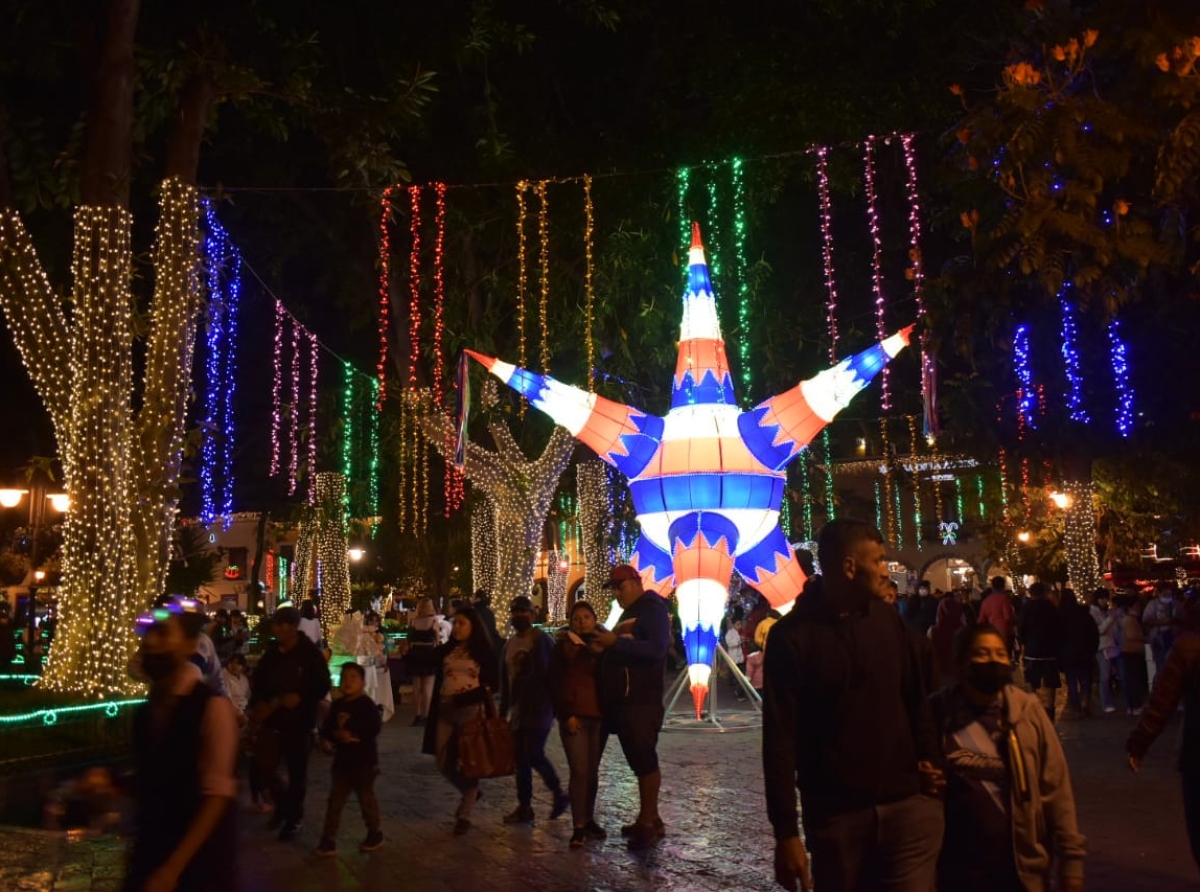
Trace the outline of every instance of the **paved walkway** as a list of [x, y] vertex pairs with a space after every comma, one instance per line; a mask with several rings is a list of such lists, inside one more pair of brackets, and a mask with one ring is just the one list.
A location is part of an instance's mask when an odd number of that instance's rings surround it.
[[[511, 779], [488, 781], [470, 833], [460, 838], [450, 835], [455, 795], [436, 772], [431, 758], [418, 754], [422, 729], [407, 726], [412, 714], [406, 703], [380, 737], [384, 771], [378, 785], [384, 816], [385, 849], [367, 856], [356, 851], [363, 832], [354, 803], [345, 810], [338, 858], [319, 860], [312, 854], [328, 786], [328, 759], [314, 755], [305, 829], [296, 843], [278, 843], [256, 815], [243, 815], [241, 861], [246, 891], [395, 890], [422, 892], [537, 890], [771, 890], [771, 837], [764, 813], [757, 727], [726, 733], [671, 728], [664, 735], [661, 749], [664, 767], [663, 812], [669, 835], [655, 851], [630, 854], [614, 831], [631, 817], [637, 793], [616, 745], [610, 747], [603, 764], [600, 821], [615, 835], [583, 850], [569, 851], [570, 819], [546, 820], [550, 804], [544, 789], [537, 790], [538, 821], [532, 828], [503, 826], [501, 816], [515, 805]], [[1182, 892], [1200, 887], [1184, 834], [1173, 752], [1179, 743], [1178, 722], [1161, 739], [1136, 777], [1123, 766], [1122, 743], [1132, 720], [1121, 715], [1060, 724], [1072, 768], [1081, 821], [1089, 842], [1087, 889], [1107, 892]], [[0, 889], [45, 892], [108, 892], [119, 887], [122, 841], [110, 838], [72, 840], [59, 833], [0, 831]], [[549, 751], [557, 766], [566, 766], [555, 734]]]

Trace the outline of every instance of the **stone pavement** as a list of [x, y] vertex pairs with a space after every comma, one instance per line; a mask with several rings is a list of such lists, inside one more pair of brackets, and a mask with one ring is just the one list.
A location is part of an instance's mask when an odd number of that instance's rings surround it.
[[[338, 858], [318, 859], [313, 855], [328, 786], [328, 758], [314, 754], [305, 826], [297, 843], [278, 843], [257, 815], [242, 814], [241, 866], [247, 892], [342, 890], [401, 890], [415, 892], [542, 890], [771, 890], [771, 839], [764, 812], [757, 726], [727, 733], [679, 728], [679, 720], [662, 736], [663, 812], [669, 836], [651, 853], [629, 854], [615, 831], [635, 812], [636, 789], [614, 740], [604, 758], [599, 819], [614, 835], [582, 850], [569, 850], [570, 816], [548, 821], [549, 797], [535, 778], [538, 820], [532, 827], [503, 825], [500, 817], [516, 804], [511, 778], [487, 781], [469, 834], [455, 838], [450, 831], [457, 796], [435, 771], [432, 758], [418, 754], [422, 729], [409, 727], [411, 708], [404, 704], [381, 736], [383, 773], [377, 786], [384, 815], [385, 848], [367, 856], [356, 851], [364, 829], [353, 801], [344, 812]], [[1059, 724], [1073, 775], [1082, 827], [1089, 840], [1087, 889], [1105, 892], [1180, 892], [1200, 887], [1197, 870], [1188, 852], [1174, 762], [1180, 723], [1173, 724], [1135, 777], [1124, 767], [1122, 743], [1133, 720], [1116, 715]], [[71, 839], [62, 834], [6, 829], [0, 833], [0, 890], [51, 892], [108, 892], [119, 887], [122, 841], [112, 837]], [[555, 732], [549, 752], [565, 778], [565, 760]]]

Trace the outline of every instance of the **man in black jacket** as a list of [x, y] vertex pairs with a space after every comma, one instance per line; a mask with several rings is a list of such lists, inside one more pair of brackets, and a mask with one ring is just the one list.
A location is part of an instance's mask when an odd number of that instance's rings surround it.
[[[259, 744], [257, 750], [260, 769], [269, 780], [277, 810], [275, 818], [282, 824], [279, 837], [283, 842], [294, 839], [301, 824], [306, 788], [308, 760], [318, 705], [330, 689], [331, 679], [324, 657], [313, 642], [299, 631], [300, 613], [295, 607], [283, 607], [274, 614], [273, 628], [276, 641], [260, 660], [252, 676], [249, 708], [252, 719], [258, 726]], [[287, 766], [288, 782], [285, 788], [276, 773], [280, 760]]]
[[764, 671], [763, 757], [768, 813], [776, 839], [775, 866], [777, 883], [790, 890], [812, 888], [807, 849], [799, 837], [798, 787], [808, 846], [812, 851], [819, 892], [844, 892], [883, 888], [924, 892], [933, 888], [943, 826], [941, 802], [923, 793], [934, 792], [943, 780], [935, 767], [937, 743], [911, 640], [898, 614], [882, 600], [889, 579], [881, 534], [867, 523], [841, 519], [830, 522], [821, 533], [818, 549], [825, 577], [810, 581], [795, 607], [770, 632]]
[[1021, 610], [1018, 621], [1017, 634], [1023, 653], [1023, 666], [1026, 685], [1029, 690], [1037, 695], [1051, 721], [1055, 720], [1055, 697], [1060, 686], [1059, 661], [1063, 644], [1063, 628], [1059, 610], [1048, 597], [1045, 585], [1036, 581], [1029, 588], [1030, 599]]

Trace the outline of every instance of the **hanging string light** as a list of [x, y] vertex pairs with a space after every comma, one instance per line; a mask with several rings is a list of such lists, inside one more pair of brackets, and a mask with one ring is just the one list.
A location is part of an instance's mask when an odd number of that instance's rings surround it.
[[282, 301], [274, 300], [273, 362], [271, 434], [271, 445], [270, 476], [277, 476], [280, 471], [281, 445], [281, 404], [283, 381], [282, 365], [283, 331], [286, 318]]
[[1115, 387], [1117, 396], [1115, 417], [1117, 430], [1123, 438], [1129, 438], [1133, 427], [1133, 414], [1134, 392], [1130, 381], [1127, 348], [1120, 334], [1119, 322], [1116, 318], [1109, 323], [1107, 330], [1110, 344], [1110, 355]]
[[443, 353], [445, 284], [444, 278], [445, 228], [446, 202], [446, 183], [439, 182], [434, 184], [435, 196], [435, 231], [433, 277], [434, 287], [433, 318], [433, 360], [432, 389], [434, 405], [439, 409], [444, 409], [443, 382], [445, 371], [445, 359]]
[[299, 470], [299, 435], [301, 392], [302, 385], [300, 371], [300, 326], [294, 316], [291, 320], [291, 373], [289, 382], [290, 409], [289, 424], [289, 442], [290, 452], [288, 494], [293, 496], [296, 492]]
[[748, 268], [746, 250], [747, 223], [744, 188], [743, 160], [736, 156], [729, 161], [732, 192], [733, 214], [734, 254], [738, 301], [738, 352], [742, 386], [742, 400], [749, 406], [752, 382], [750, 354], [750, 326], [751, 316], [749, 283], [747, 277]]
[[408, 531], [411, 500], [410, 495], [410, 464], [412, 457], [409, 453], [409, 426], [412, 422], [409, 406], [410, 396], [406, 391], [401, 401], [401, 407], [398, 422], [398, 464], [397, 468], [398, 480], [398, 528], [401, 533]]
[[[517, 313], [518, 363], [521, 368], [527, 368], [526, 339], [525, 335], [526, 323], [526, 295], [528, 280], [527, 240], [526, 236], [527, 200], [525, 193], [531, 187], [527, 181], [522, 180], [516, 183], [517, 219], [518, 266], [517, 289]], [[523, 413], [525, 403], [523, 399], [521, 403]]]
[[886, 417], [880, 417], [880, 430], [885, 470], [884, 491], [884, 502], [887, 522], [886, 531], [888, 541], [896, 543], [898, 539], [898, 515], [893, 509], [893, 490], [895, 486], [894, 471], [894, 459], [889, 438], [888, 424]]
[[825, 486], [826, 522], [836, 518], [836, 508], [834, 500], [834, 470], [830, 435], [828, 425], [822, 431], [822, 453], [825, 465]]
[[342, 366], [343, 376], [341, 396], [342, 434], [342, 474], [346, 482], [345, 491], [345, 504], [348, 514], [354, 515], [352, 500], [356, 446], [355, 442], [357, 429], [355, 399], [355, 372], [349, 361], [343, 361]]
[[592, 196], [592, 177], [586, 174], [583, 179], [584, 189], [585, 228], [584, 237], [585, 259], [585, 332], [587, 374], [587, 386], [589, 391], [594, 391], [595, 369], [595, 349], [593, 332], [594, 322], [594, 293], [593, 286], [594, 264], [594, 208]]
[[1019, 324], [1015, 329], [1013, 343], [1014, 368], [1019, 384], [1017, 394], [1018, 423], [1033, 429], [1037, 429], [1036, 411], [1036, 390], [1033, 384], [1030, 363], [1030, 334], [1029, 325]]
[[410, 298], [409, 305], [409, 342], [408, 387], [411, 391], [416, 389], [418, 380], [418, 367], [421, 350], [421, 305], [420, 301], [421, 271], [421, 190], [419, 186], [409, 186], [408, 190], [410, 199], [410, 238], [409, 283]]
[[885, 520], [885, 499], [883, 493], [883, 489], [879, 480], [875, 479], [873, 482], [875, 501], [875, 523], [876, 529], [882, 530], [886, 529]]
[[801, 484], [803, 530], [805, 541], [810, 541], [814, 538], [813, 533], [813, 499], [811, 489], [811, 478], [810, 474], [811, 450], [806, 446], [798, 461]]
[[917, 549], [921, 550], [923, 546], [922, 513], [920, 475], [918, 448], [919, 441], [917, 436], [916, 417], [911, 415], [906, 417], [909, 439], [909, 453], [913, 468], [912, 478], [913, 486], [914, 521], [914, 536]]
[[[925, 319], [922, 238], [922, 216], [919, 193], [914, 137], [910, 134], [900, 135], [906, 171], [906, 192], [909, 208], [909, 266], [906, 275], [913, 285], [912, 291], [918, 323]], [[923, 332], [919, 326], [917, 336], [920, 355], [922, 396], [925, 409], [925, 436], [935, 438], [940, 433], [936, 408], [936, 367], [934, 358], [925, 348]]]
[[236, 362], [236, 321], [240, 282], [240, 264], [236, 253], [210, 202], [205, 201], [204, 207], [207, 232], [203, 242], [208, 302], [205, 347], [205, 392], [199, 472], [201, 488], [201, 519], [205, 526], [211, 526], [219, 516], [223, 519], [224, 528], [228, 529], [232, 512], [232, 441], [234, 436], [232, 410]]
[[956, 506], [956, 520], [961, 525], [964, 520], [964, 511], [963, 490], [961, 477], [956, 475], [954, 479]]
[[902, 511], [901, 487], [897, 485], [893, 487], [893, 502], [891, 510], [895, 521], [896, 528], [895, 545], [898, 550], [904, 550], [904, 529]]
[[541, 180], [536, 184], [535, 193], [539, 201], [538, 215], [540, 291], [539, 308], [539, 322], [541, 342], [540, 347], [541, 369], [542, 373], [549, 373], [550, 351], [548, 317], [550, 285], [549, 252], [549, 219], [547, 190], [548, 180]]
[[1075, 310], [1065, 297], [1065, 293], [1059, 293], [1061, 315], [1061, 352], [1064, 362], [1064, 369], [1068, 384], [1066, 398], [1068, 413], [1071, 420], [1079, 423], [1088, 424], [1091, 420], [1084, 405], [1083, 383], [1081, 369], [1081, 360], [1077, 345], [1078, 337]]
[[1006, 526], [1011, 522], [1008, 500], [1008, 492], [1009, 486], [1007, 468], [1007, 454], [1004, 448], [1000, 447], [998, 454], [998, 466], [1000, 493], [1000, 497], [1003, 520]]
[[[868, 224], [872, 240], [872, 287], [875, 309], [877, 335], [879, 340], [883, 340], [887, 335], [885, 313], [886, 308], [882, 274], [882, 242], [879, 219], [875, 163], [875, 137], [868, 137], [864, 145], [864, 178], [867, 209]], [[886, 413], [891, 407], [889, 368], [886, 364], [880, 374], [881, 384], [881, 409]]]
[[835, 277], [832, 222], [832, 212], [828, 169], [827, 148], [818, 146], [815, 150], [817, 158], [817, 172], [820, 209], [820, 225], [822, 236], [822, 254], [824, 274], [827, 293], [827, 323], [829, 339], [829, 358], [831, 363], [837, 363], [837, 311], [838, 297]]
[[688, 282], [688, 264], [681, 259], [681, 249], [685, 249], [690, 242], [692, 216], [689, 211], [688, 202], [688, 192], [690, 185], [690, 167], [681, 167], [676, 170], [677, 208], [677, 215], [680, 231], [676, 250], [674, 254], [682, 271], [685, 287]]
[[379, 333], [379, 357], [376, 369], [379, 386], [379, 409], [386, 398], [386, 376], [388, 361], [391, 321], [390, 316], [390, 268], [391, 250], [389, 225], [392, 212], [391, 199], [393, 188], [389, 186], [383, 191], [380, 210], [380, 267], [378, 297], [379, 301]]
[[368, 408], [369, 430], [369, 461], [368, 492], [369, 512], [372, 519], [371, 534], [373, 539], [378, 528], [379, 507], [379, 443], [380, 401], [379, 396], [380, 384], [377, 378], [370, 380], [371, 390], [371, 400]]
[[309, 369], [310, 387], [308, 399], [308, 463], [307, 467], [309, 479], [309, 501], [316, 500], [317, 439], [318, 377], [319, 345], [316, 336], [311, 332], [306, 332], [309, 343]]
[[792, 534], [792, 527], [790, 491], [785, 486], [785, 492], [781, 503], [780, 520], [780, 525], [785, 535], [790, 538]]
[[978, 516], [980, 520], [985, 519], [986, 515], [985, 497], [984, 488], [985, 486], [983, 473], [976, 476], [976, 482], [978, 505]]

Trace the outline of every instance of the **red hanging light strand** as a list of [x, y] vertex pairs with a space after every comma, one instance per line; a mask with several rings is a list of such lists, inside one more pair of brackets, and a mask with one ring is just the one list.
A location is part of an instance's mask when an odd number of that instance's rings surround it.
[[420, 294], [421, 266], [420, 261], [421, 239], [421, 187], [411, 185], [408, 189], [410, 200], [410, 231], [411, 239], [409, 269], [410, 280], [409, 323], [409, 343], [408, 388], [412, 391], [416, 391], [418, 379], [417, 373], [420, 350], [421, 317]]
[[389, 341], [391, 323], [390, 312], [390, 266], [391, 252], [389, 224], [392, 212], [391, 197], [394, 187], [389, 187], [384, 190], [381, 200], [380, 217], [380, 265], [378, 298], [379, 302], [379, 357], [376, 370], [379, 383], [377, 408], [382, 410], [386, 395], [386, 376], [389, 354]]
[[[879, 218], [875, 163], [875, 137], [868, 137], [864, 144], [864, 177], [868, 222], [872, 240], [872, 288], [875, 307], [877, 338], [880, 342], [887, 337], [886, 322], [886, 306], [881, 266], [882, 246]], [[891, 407], [889, 368], [886, 364], [881, 372], [881, 407], [886, 413]]]
[[436, 200], [434, 258], [433, 274], [434, 286], [433, 321], [433, 363], [432, 392], [435, 405], [440, 409], [444, 407], [443, 379], [445, 368], [443, 349], [444, 322], [443, 317], [445, 293], [444, 272], [446, 184], [439, 182], [434, 184]]
[[826, 147], [818, 147], [814, 150], [817, 157], [817, 171], [820, 208], [820, 224], [822, 236], [822, 255], [825, 281], [827, 292], [827, 317], [829, 340], [829, 361], [837, 363], [837, 307], [838, 299], [834, 263], [832, 215], [827, 156], [828, 151]]

